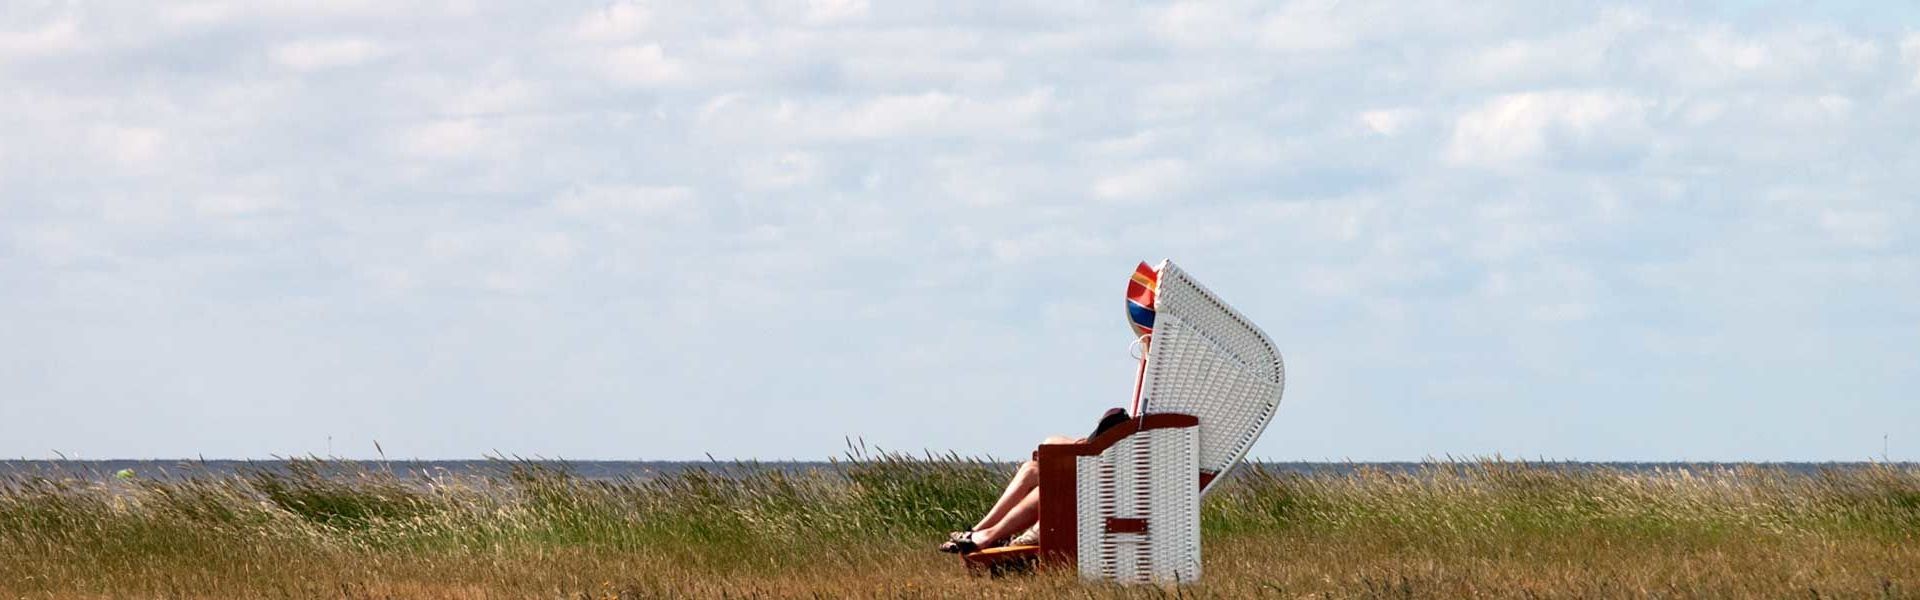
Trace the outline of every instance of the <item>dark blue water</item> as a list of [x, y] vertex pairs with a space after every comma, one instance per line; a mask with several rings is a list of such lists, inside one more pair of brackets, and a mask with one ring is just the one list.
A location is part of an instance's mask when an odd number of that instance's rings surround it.
[[[361, 470], [388, 471], [404, 476], [504, 476], [516, 465], [531, 465], [564, 471], [578, 477], [597, 480], [646, 479], [694, 470], [725, 474], [777, 471], [792, 473], [839, 470], [843, 465], [822, 461], [731, 462], [723, 461], [534, 461], [478, 460], [385, 461], [329, 460], [326, 469], [352, 472]], [[126, 469], [140, 478], [159, 479], [236, 476], [252, 472], [286, 472], [287, 460], [0, 460], [0, 477], [18, 476], [105, 480]], [[1589, 462], [1528, 462], [1533, 467], [1576, 470], [1611, 469], [1628, 472], [1708, 472], [1752, 465], [1803, 474], [1816, 474], [1825, 470], [1848, 470], [1869, 467], [1873, 462]], [[1415, 473], [1428, 463], [1410, 462], [1258, 462], [1253, 464], [1270, 472], [1341, 475], [1368, 468], [1393, 473]], [[1914, 468], [1920, 463], [1891, 463], [1901, 468]]]

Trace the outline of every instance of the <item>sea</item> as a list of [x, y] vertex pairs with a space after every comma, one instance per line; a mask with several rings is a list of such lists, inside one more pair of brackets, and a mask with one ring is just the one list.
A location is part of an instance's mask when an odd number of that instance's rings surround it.
[[[589, 461], [484, 459], [480, 460], [361, 460], [329, 459], [323, 462], [324, 470], [346, 472], [383, 471], [406, 477], [474, 476], [503, 476], [517, 467], [537, 466], [592, 480], [644, 480], [698, 470], [728, 476], [774, 471], [796, 474], [812, 471], [835, 472], [847, 465], [843, 462], [817, 461]], [[127, 475], [151, 479], [172, 479], [241, 476], [257, 472], [285, 473], [293, 460], [177, 459], [37, 460], [0, 460], [0, 478], [41, 477], [60, 479], [101, 480]], [[1530, 466], [1553, 469], [1582, 470], [1609, 469], [1627, 472], [1708, 472], [1754, 466], [1805, 474], [1861, 469], [1880, 464], [1913, 469], [1919, 462], [1637, 462], [1525, 461]], [[1364, 470], [1412, 474], [1433, 463], [1413, 462], [1312, 462], [1250, 461], [1254, 465], [1269, 472], [1327, 475], [1342, 475]]]

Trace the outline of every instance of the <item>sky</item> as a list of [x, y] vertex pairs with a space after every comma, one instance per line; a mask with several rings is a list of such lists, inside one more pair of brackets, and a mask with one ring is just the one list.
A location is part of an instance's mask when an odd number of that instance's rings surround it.
[[1896, 4], [1331, 1], [1212, 3], [690, 2], [92, 2], [25, 0], [0, 7], [0, 458], [537, 457], [576, 459], [828, 459], [848, 446], [1022, 458], [1045, 435], [1084, 432], [1104, 408], [1129, 402], [1133, 370], [1122, 293], [1135, 263], [1171, 258], [1264, 328], [1287, 357], [1286, 399], [1252, 456], [1272, 460], [1410, 460], [1489, 456], [1558, 460], [1920, 460], [1920, 10]]

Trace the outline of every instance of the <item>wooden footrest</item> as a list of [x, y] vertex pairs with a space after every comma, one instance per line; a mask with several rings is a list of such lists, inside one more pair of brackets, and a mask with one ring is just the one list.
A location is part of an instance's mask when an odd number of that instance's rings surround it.
[[1038, 562], [1041, 547], [1037, 545], [1018, 545], [986, 549], [961, 555], [970, 573], [997, 576], [1019, 573], [1030, 572]]

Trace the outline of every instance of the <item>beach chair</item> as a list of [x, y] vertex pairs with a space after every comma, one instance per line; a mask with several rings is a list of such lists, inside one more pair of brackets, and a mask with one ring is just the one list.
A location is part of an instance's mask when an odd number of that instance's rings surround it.
[[1073, 565], [1084, 579], [1128, 583], [1191, 583], [1201, 575], [1200, 498], [1237, 464], [1263, 432], [1281, 401], [1286, 374], [1280, 353], [1262, 331], [1169, 260], [1154, 268], [1141, 263], [1129, 291], [1129, 311], [1144, 347], [1136, 380], [1133, 419], [1081, 444], [1042, 444], [1034, 454], [1040, 468], [1040, 545], [1014, 546], [977, 551], [963, 557], [971, 571], [996, 574], [1036, 567]]

